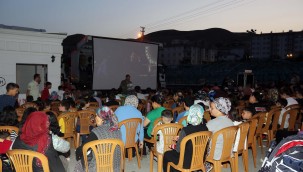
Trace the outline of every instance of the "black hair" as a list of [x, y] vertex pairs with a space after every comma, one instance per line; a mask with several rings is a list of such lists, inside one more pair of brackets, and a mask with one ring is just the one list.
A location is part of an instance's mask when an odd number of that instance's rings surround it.
[[153, 97], [152, 95], [151, 101], [154, 102], [155, 102], [161, 105], [162, 106], [164, 102], [164, 100], [163, 96], [159, 95], [154, 95]]
[[56, 116], [53, 112], [49, 111], [45, 113], [49, 116], [49, 123], [50, 121], [49, 129], [52, 133], [56, 135], [61, 136], [62, 134], [60, 131], [60, 127]]
[[285, 94], [289, 96], [291, 95], [291, 90], [289, 88], [285, 87], [283, 88], [281, 88], [279, 92], [280, 92], [280, 96], [282, 94]]
[[252, 95], [253, 96], [256, 98], [256, 101], [261, 102], [263, 98], [262, 94], [259, 92], [253, 92]]
[[279, 101], [276, 101], [282, 105], [280, 106], [286, 107], [288, 103], [286, 99], [281, 99], [283, 98], [277, 100]]
[[173, 118], [173, 114], [171, 110], [163, 110], [161, 114], [162, 117], [171, 118]]
[[6, 86], [6, 90], [7, 92], [14, 89], [19, 88], [19, 85], [15, 83], [8, 83]]
[[89, 99], [87, 98], [83, 99], [81, 99], [78, 101], [80, 102], [76, 104], [78, 105], [76, 105], [78, 110], [82, 110], [82, 109], [89, 101]]
[[45, 84], [45, 88], [46, 87], [50, 85], [52, 85], [52, 83], [50, 82], [46, 82]]
[[45, 107], [43, 108], [47, 108], [46, 107], [51, 105], [52, 101], [48, 99], [44, 101], [44, 105]]
[[37, 109], [33, 107], [28, 107], [28, 108], [24, 110], [22, 118], [19, 124], [19, 125], [20, 130], [23, 126], [28, 116], [32, 113], [37, 111]]
[[33, 96], [29, 95], [26, 97], [26, 102], [33, 102]]
[[43, 111], [45, 108], [45, 103], [42, 101], [37, 101], [39, 100], [35, 101], [35, 103], [38, 107], [38, 111]]
[[140, 92], [141, 91], [141, 87], [139, 86], [135, 86], [134, 89], [136, 92]]
[[65, 100], [61, 100], [63, 101], [59, 104], [64, 107], [66, 107], [64, 108], [68, 111], [70, 109], [71, 105], [70, 100], [66, 99]]
[[245, 107], [243, 110], [243, 111], [247, 111], [251, 113], [253, 116], [256, 112], [257, 113], [254, 107], [252, 106], [247, 106], [249, 107]]
[[194, 99], [192, 97], [188, 96], [183, 99], [184, 104], [188, 107], [192, 106], [194, 103]]
[[127, 73], [126, 77], [130, 77], [129, 73], [128, 75]]
[[34, 80], [39, 77], [40, 77], [40, 74], [34, 74]]
[[74, 102], [73, 98], [69, 97], [70, 98], [65, 99], [69, 101], [70, 105], [70, 107], [75, 107], [76, 105], [75, 100]]
[[63, 90], [63, 87], [62, 86], [58, 86], [58, 90]]
[[7, 130], [4, 130], [0, 131], [0, 137], [1, 139], [5, 139], [10, 136], [10, 134]]
[[2, 113], [0, 115], [0, 126], [16, 126], [18, 123], [17, 119], [18, 117], [14, 107], [10, 106], [6, 106], [5, 108], [4, 106]]
[[112, 91], [109, 95], [109, 97], [108, 97], [110, 101], [115, 100], [116, 100], [116, 96]]
[[204, 104], [205, 103], [199, 102], [198, 105], [202, 106], [203, 110], [207, 109], [206, 108]]

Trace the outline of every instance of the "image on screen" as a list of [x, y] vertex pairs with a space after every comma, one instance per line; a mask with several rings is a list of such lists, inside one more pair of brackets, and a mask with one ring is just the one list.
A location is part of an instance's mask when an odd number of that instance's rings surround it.
[[158, 46], [157, 44], [145, 43], [129, 41], [94, 37], [93, 40], [94, 74], [93, 77], [93, 90], [105, 90], [115, 88], [117, 89], [120, 85], [120, 82], [125, 79], [125, 75], [128, 74], [131, 76], [131, 80], [134, 86], [140, 86], [143, 90], [149, 87], [156, 90], [157, 82], [157, 68]]

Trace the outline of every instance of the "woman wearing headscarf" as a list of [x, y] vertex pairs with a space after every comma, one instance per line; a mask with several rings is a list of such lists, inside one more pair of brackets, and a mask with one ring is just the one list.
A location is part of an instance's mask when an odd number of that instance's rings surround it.
[[[76, 158], [78, 162], [77, 163], [75, 167], [75, 171], [80, 172], [85, 171], [84, 168], [83, 154], [82, 149], [83, 151], [83, 145], [88, 142], [96, 140], [109, 139], [121, 139], [121, 133], [118, 127], [118, 120], [116, 116], [110, 108], [106, 106], [104, 106], [98, 109], [97, 108], [95, 120], [97, 125], [97, 127], [93, 129], [88, 137], [85, 142], [81, 146], [77, 148], [76, 153]], [[114, 155], [114, 159], [113, 163], [114, 167], [114, 171], [120, 171], [120, 168], [122, 164], [120, 164], [120, 158], [121, 154], [120, 150], [116, 148]], [[84, 155], [84, 156], [88, 156], [88, 159], [89, 171], [96, 171], [96, 164], [95, 159], [93, 153], [89, 153], [88, 155]]]
[[[66, 171], [65, 170], [57, 152], [54, 148], [53, 146], [52, 137], [49, 133], [49, 125], [50, 125], [48, 116], [43, 112], [41, 112], [37, 111], [30, 114], [27, 118], [21, 130], [22, 130], [21, 134], [17, 137], [12, 147], [12, 149], [22, 149], [35, 151], [43, 154], [48, 158], [49, 166], [51, 172], [64, 171]], [[35, 160], [33, 166], [35, 172], [42, 171], [42, 165], [40, 160]]]
[[[231, 103], [229, 99], [221, 97], [214, 99], [210, 104], [210, 112], [213, 117], [215, 117], [215, 118], [211, 120], [206, 124], [209, 131], [211, 131], [213, 134], [222, 129], [227, 127], [234, 126], [234, 125], [231, 119], [228, 118], [228, 112], [230, 111], [231, 107]], [[214, 159], [217, 160], [219, 160], [221, 156], [223, 147], [223, 137], [221, 136], [222, 137], [219, 136], [217, 140], [216, 147], [214, 155]], [[206, 169], [210, 167], [206, 165]]]
[[[119, 122], [121, 122], [121, 121], [133, 118], [140, 118], [143, 122], [143, 117], [141, 112], [137, 109], [139, 101], [137, 97], [134, 95], [130, 95], [126, 97], [125, 101], [124, 106], [120, 106], [115, 112]], [[139, 126], [138, 127], [136, 136], [135, 141], [138, 141], [139, 139], [140, 147], [141, 148], [143, 148], [144, 132], [143, 128], [143, 124], [142, 124]], [[122, 135], [122, 139], [125, 144], [126, 142], [126, 130], [124, 126], [122, 126], [120, 130]]]
[[[197, 104], [195, 104], [190, 107], [187, 118], [188, 125], [181, 130], [178, 139], [177, 143], [176, 148], [170, 151], [168, 151], [164, 153], [163, 162], [163, 171], [167, 172], [167, 166], [168, 162], [172, 162], [176, 164], [178, 163], [180, 155], [180, 146], [183, 139], [185, 137], [188, 135], [198, 132], [204, 131], [208, 131], [208, 129], [203, 121], [204, 110], [202, 106]], [[186, 143], [184, 159], [183, 167], [186, 169], [190, 168], [193, 150], [192, 149], [192, 144], [193, 143], [190, 142]], [[176, 171], [175, 169], [171, 168], [171, 171]]]

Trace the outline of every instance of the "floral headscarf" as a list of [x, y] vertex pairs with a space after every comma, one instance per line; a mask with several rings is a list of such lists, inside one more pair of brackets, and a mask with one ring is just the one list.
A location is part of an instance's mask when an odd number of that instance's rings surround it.
[[127, 105], [132, 106], [136, 108], [138, 107], [139, 100], [138, 99], [135, 95], [130, 95], [126, 97], [124, 105]]
[[187, 119], [188, 123], [195, 126], [201, 124], [203, 122], [204, 110], [202, 106], [197, 104], [195, 104], [191, 106], [188, 112], [188, 115]]
[[105, 106], [102, 107], [97, 109], [96, 113], [98, 117], [101, 117], [99, 118], [103, 119], [104, 123], [102, 124], [109, 125], [110, 127], [109, 131], [115, 131], [119, 129], [118, 126], [118, 119], [114, 113], [109, 107]]
[[213, 103], [214, 103], [217, 109], [224, 114], [227, 115], [231, 108], [231, 103], [229, 99], [221, 97], [214, 99]]

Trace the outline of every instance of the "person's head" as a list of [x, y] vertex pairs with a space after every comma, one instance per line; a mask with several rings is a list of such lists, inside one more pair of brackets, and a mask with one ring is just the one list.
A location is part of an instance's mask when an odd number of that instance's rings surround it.
[[124, 105], [127, 106], [132, 106], [136, 108], [138, 107], [139, 102], [138, 98], [134, 95], [130, 95], [126, 97]]
[[41, 81], [41, 79], [40, 74], [35, 74], [34, 77], [34, 81], [36, 81], [39, 85]]
[[163, 110], [161, 114], [162, 121], [164, 124], [168, 124], [172, 122], [171, 121], [173, 120], [173, 114], [171, 110]]
[[291, 94], [291, 90], [289, 88], [283, 87], [285, 88], [280, 89], [279, 93], [280, 91], [280, 97], [284, 99], [289, 98]]
[[45, 109], [45, 105], [43, 101], [39, 100], [41, 101], [36, 100], [38, 101], [35, 101], [35, 103], [38, 107], [38, 111], [43, 111]]
[[189, 110], [189, 109], [194, 103], [194, 101], [192, 97], [188, 96], [186, 97], [185, 97], [183, 101], [184, 101], [184, 106], [185, 110]]
[[83, 110], [87, 109], [90, 105], [89, 100], [88, 98], [83, 98], [85, 99], [80, 99], [78, 104], [77, 102], [77, 109], [79, 110]]
[[210, 103], [210, 112], [212, 116], [217, 117], [227, 115], [231, 108], [231, 103], [229, 99], [221, 97], [218, 98], [214, 99], [215, 100]]
[[6, 90], [8, 95], [15, 96], [19, 93], [19, 85], [14, 83], [8, 83], [6, 86]]
[[116, 94], [115, 96], [114, 92], [112, 92], [108, 95], [110, 96], [108, 97], [110, 101], [112, 101], [116, 100]]
[[33, 96], [29, 95], [26, 97], [26, 102], [33, 102]]
[[62, 86], [58, 86], [58, 90], [63, 90], [63, 87]]
[[21, 120], [19, 124], [19, 126], [21, 129], [24, 124], [28, 116], [32, 113], [37, 111], [37, 109], [33, 107], [28, 107], [23, 113]]
[[59, 107], [59, 111], [61, 112], [65, 112], [69, 111], [70, 107], [70, 101], [66, 99], [64, 100], [62, 100]]
[[52, 85], [52, 83], [50, 82], [46, 82], [45, 84], [45, 88], [50, 89], [51, 89]]
[[195, 126], [201, 124], [203, 121], [204, 111], [203, 107], [197, 104], [190, 106], [188, 114], [187, 119], [188, 124], [194, 125]]
[[52, 101], [51, 100], [48, 100], [44, 101], [44, 110], [46, 111], [51, 109], [51, 105]]
[[175, 93], [174, 92], [173, 98], [175, 102], [179, 101], [179, 100], [182, 96], [182, 92], [178, 91]]
[[1, 130], [0, 133], [0, 140], [10, 140], [10, 133], [9, 132], [5, 130]]
[[125, 77], [126, 80], [129, 81], [130, 81], [131, 77], [128, 73]]
[[50, 127], [49, 125], [49, 130], [54, 134], [59, 136], [60, 134], [60, 127], [56, 116], [53, 112], [49, 111], [45, 113], [48, 115], [49, 119]]
[[254, 109], [251, 107], [248, 107], [244, 108], [241, 115], [242, 115], [242, 119], [246, 120], [251, 119], [254, 114]]
[[[22, 133], [20, 134], [20, 138], [26, 145], [33, 146], [37, 146], [37, 150], [36, 151], [40, 153], [45, 154], [45, 153], [49, 147], [50, 143], [51, 143], [49, 133], [49, 125], [50, 123], [47, 115], [43, 112], [38, 111], [30, 114], [26, 120], [22, 128]], [[41, 162], [37, 159], [36, 164], [41, 167]]]
[[139, 86], [135, 86], [134, 90], [135, 90], [136, 93], [141, 93], [141, 87]]
[[261, 93], [257, 92], [253, 92], [249, 98], [249, 103], [253, 103], [251, 104], [261, 102], [263, 97]]
[[277, 100], [276, 104], [278, 107], [282, 107], [282, 108], [286, 107], [288, 103], [286, 99], [281, 98]]
[[118, 119], [114, 113], [109, 107], [105, 106], [104, 106], [98, 109], [97, 108], [96, 115], [95, 119], [97, 126], [106, 125], [110, 126], [109, 127], [109, 131], [114, 131], [118, 130]]
[[11, 106], [6, 106], [5, 108], [4, 106], [2, 113], [0, 115], [0, 126], [16, 126], [18, 122], [17, 119], [18, 118], [16, 113], [15, 108], [14, 108]]
[[155, 109], [162, 106], [164, 101], [164, 98], [160, 95], [155, 95], [151, 98], [152, 106], [154, 109]]

